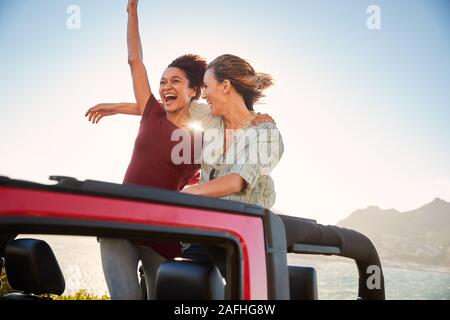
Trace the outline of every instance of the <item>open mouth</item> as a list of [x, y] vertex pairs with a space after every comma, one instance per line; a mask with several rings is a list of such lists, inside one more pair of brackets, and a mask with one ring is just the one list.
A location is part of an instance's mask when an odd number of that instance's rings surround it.
[[176, 100], [177, 99], [177, 95], [176, 95], [172, 93], [166, 93], [168, 94], [164, 94], [164, 101], [167, 103], [169, 103]]

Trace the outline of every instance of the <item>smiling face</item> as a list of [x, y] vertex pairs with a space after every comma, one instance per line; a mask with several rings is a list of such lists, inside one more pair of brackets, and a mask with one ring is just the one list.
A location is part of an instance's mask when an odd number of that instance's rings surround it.
[[227, 101], [227, 97], [226, 93], [227, 89], [225, 83], [220, 83], [217, 79], [214, 74], [214, 70], [211, 68], [206, 71], [204, 78], [204, 88], [203, 97], [208, 103], [211, 109], [211, 113], [216, 116], [224, 115], [225, 108]]
[[189, 87], [189, 81], [184, 71], [178, 68], [174, 67], [168, 67], [164, 72], [161, 78], [160, 82], [159, 93], [165, 109], [168, 112], [176, 112], [184, 108], [188, 108], [192, 98], [195, 97], [195, 90]]

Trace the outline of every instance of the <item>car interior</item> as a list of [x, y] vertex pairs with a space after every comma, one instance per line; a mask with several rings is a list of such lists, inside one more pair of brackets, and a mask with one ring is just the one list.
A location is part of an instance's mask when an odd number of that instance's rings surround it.
[[[54, 296], [60, 296], [64, 294], [67, 286], [65, 276], [57, 256], [48, 242], [57, 243], [47, 239], [49, 235], [34, 235], [22, 234], [6, 235], [1, 236], [0, 248], [2, 271], [6, 273], [9, 285], [13, 291], [0, 296], [0, 300], [47, 300]], [[227, 282], [217, 266], [210, 262], [185, 259], [173, 259], [160, 264], [156, 278], [156, 288], [155, 299], [160, 300], [222, 300], [226, 298], [226, 293]], [[316, 300], [318, 296], [316, 270], [310, 267], [289, 266], [290, 295], [292, 300]], [[137, 274], [140, 278], [141, 287], [145, 289], [145, 276], [144, 278], [141, 265]], [[97, 269], [97, 281], [102, 281], [101, 264]], [[146, 290], [142, 289], [142, 299], [146, 299]], [[71, 234], [65, 236], [71, 238]]]

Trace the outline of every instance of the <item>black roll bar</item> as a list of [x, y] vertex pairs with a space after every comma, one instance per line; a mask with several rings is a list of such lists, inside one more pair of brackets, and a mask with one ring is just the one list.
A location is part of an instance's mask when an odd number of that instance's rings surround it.
[[[285, 215], [279, 215], [285, 226], [286, 236], [287, 252], [309, 254], [335, 255], [349, 258], [355, 260], [358, 268], [359, 276], [358, 296], [362, 299], [373, 300], [385, 300], [385, 293], [384, 278], [381, 263], [376, 249], [370, 240], [364, 235], [356, 231], [335, 226], [326, 226], [318, 224], [314, 221]], [[379, 277], [377, 280], [373, 277]]]

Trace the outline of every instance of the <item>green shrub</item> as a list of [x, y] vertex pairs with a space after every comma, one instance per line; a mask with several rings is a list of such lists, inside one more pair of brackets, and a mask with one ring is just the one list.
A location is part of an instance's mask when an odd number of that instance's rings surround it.
[[81, 289], [74, 294], [72, 295], [65, 295], [61, 296], [53, 295], [44, 295], [44, 297], [46, 297], [50, 298], [54, 300], [110, 300], [110, 297], [107, 295], [97, 296], [93, 294], [89, 293], [85, 289]]
[[15, 290], [13, 290], [9, 284], [8, 279], [7, 279], [5, 270], [4, 267], [1, 271], [0, 269], [1, 274], [0, 279], [0, 296], [2, 296], [9, 293], [15, 292]]

